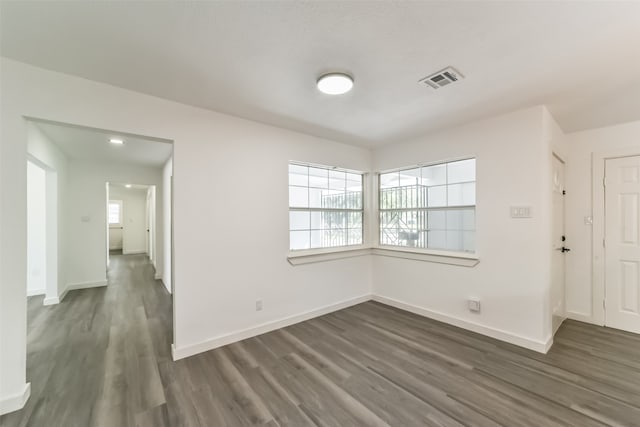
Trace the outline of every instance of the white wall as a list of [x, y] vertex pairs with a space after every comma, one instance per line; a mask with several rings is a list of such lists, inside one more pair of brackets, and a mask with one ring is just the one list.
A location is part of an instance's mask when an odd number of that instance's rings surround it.
[[28, 252], [27, 257], [27, 295], [41, 295], [46, 293], [46, 181], [46, 174], [45, 170], [36, 165], [28, 161], [27, 168], [27, 248]]
[[[69, 236], [69, 255], [74, 261], [68, 272], [67, 286], [89, 285], [106, 281], [106, 249], [107, 245], [105, 228], [106, 220], [106, 201], [105, 182], [128, 183], [162, 186], [161, 168], [143, 167], [134, 164], [93, 162], [72, 160], [69, 163], [69, 181], [68, 185], [69, 205], [67, 213], [67, 225]], [[131, 244], [127, 243], [128, 235], [124, 235], [125, 251], [145, 252], [144, 233], [135, 227], [131, 236], [133, 240]], [[113, 194], [114, 187], [110, 187], [110, 199], [120, 199]], [[144, 228], [144, 198], [141, 223]], [[123, 221], [129, 225], [134, 224], [125, 217]], [[156, 210], [161, 206], [161, 200], [158, 200]], [[158, 241], [162, 241], [162, 235], [159, 231]], [[162, 224], [162, 218], [158, 217], [158, 223]], [[139, 223], [136, 213], [135, 224]]]
[[171, 263], [172, 257], [172, 231], [171, 226], [172, 216], [172, 189], [173, 161], [171, 157], [165, 164], [163, 168], [163, 190], [162, 194], [163, 202], [162, 208], [164, 220], [163, 227], [163, 234], [165, 238], [163, 242], [164, 255], [163, 264], [164, 267], [160, 276], [165, 286], [169, 292], [173, 292], [172, 283], [172, 267]]
[[593, 175], [592, 157], [597, 154], [621, 150], [631, 153], [640, 154], [640, 120], [624, 124], [580, 132], [566, 134], [569, 150], [569, 161], [567, 169], [567, 232], [568, 246], [572, 249], [567, 255], [567, 313], [570, 318], [601, 324], [604, 315], [600, 300], [594, 301], [594, 279], [593, 270], [594, 262], [602, 253], [593, 252], [593, 228], [599, 224], [590, 225], [585, 222], [585, 217], [593, 217], [593, 200], [592, 195]]
[[147, 189], [126, 188], [111, 185], [109, 191], [111, 200], [121, 200], [123, 203], [123, 222], [122, 226], [123, 240], [123, 254], [146, 253], [146, 205]]
[[[174, 140], [174, 305], [176, 350], [180, 353], [225, 336], [357, 298], [370, 293], [369, 274], [371, 257], [350, 258], [333, 262], [330, 269], [320, 263], [294, 267], [286, 261], [288, 250], [288, 185], [287, 165], [289, 160], [307, 161], [366, 171], [370, 169], [371, 155], [367, 150], [168, 101], [90, 81], [33, 67], [2, 58], [1, 88], [2, 92], [0, 161], [1, 209], [0, 225], [1, 249], [0, 356], [0, 398], [22, 392], [25, 386], [26, 286], [26, 179], [25, 116]], [[69, 279], [69, 283], [104, 279], [104, 263], [92, 262], [93, 258], [104, 260], [106, 248], [105, 234], [104, 181], [150, 183], [122, 173], [108, 177], [103, 164], [82, 168], [74, 163], [71, 169], [71, 186], [75, 194], [87, 196], [71, 201], [69, 210], [72, 257], [80, 267]], [[255, 299], [263, 299], [264, 310], [255, 312]], [[82, 245], [88, 241], [97, 241], [95, 248]], [[88, 223], [81, 222], [82, 215], [91, 217]], [[158, 217], [158, 230], [164, 229]], [[231, 176], [236, 185], [228, 185]]]
[[[548, 344], [551, 337], [549, 314], [550, 246], [550, 187], [541, 186], [540, 182], [548, 182], [548, 147], [543, 141], [543, 107], [535, 107], [375, 150], [373, 161], [374, 169], [379, 171], [411, 165], [474, 156], [477, 160], [476, 250], [480, 261], [474, 268], [378, 256], [374, 258], [373, 290], [375, 294], [394, 302], [414, 307], [419, 312], [471, 329], [540, 350]], [[511, 205], [532, 207], [533, 218], [528, 219], [510, 219]], [[467, 308], [468, 297], [481, 298], [482, 310], [480, 314], [471, 313]]]
[[67, 267], [73, 261], [69, 258], [67, 232], [66, 215], [68, 204], [67, 186], [68, 178], [68, 167], [69, 159], [32, 121], [25, 121], [27, 138], [28, 157], [45, 169], [46, 173], [46, 203], [47, 207], [46, 224], [46, 247], [47, 264], [46, 271], [47, 279], [45, 304], [56, 304], [59, 300], [59, 295], [63, 291], [67, 277]]

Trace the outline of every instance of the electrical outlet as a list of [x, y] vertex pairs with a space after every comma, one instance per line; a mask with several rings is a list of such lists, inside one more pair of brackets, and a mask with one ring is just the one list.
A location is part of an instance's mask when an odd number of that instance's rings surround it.
[[263, 308], [263, 304], [262, 300], [256, 300], [255, 305], [256, 311], [261, 311]]
[[468, 309], [472, 312], [479, 313], [481, 309], [480, 304], [480, 300], [478, 299], [472, 298], [468, 300]]

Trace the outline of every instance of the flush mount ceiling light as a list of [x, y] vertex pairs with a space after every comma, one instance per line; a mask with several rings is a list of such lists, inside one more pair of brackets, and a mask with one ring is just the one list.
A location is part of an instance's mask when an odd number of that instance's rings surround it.
[[319, 77], [317, 81], [317, 89], [324, 93], [331, 95], [339, 95], [350, 91], [354, 85], [353, 79], [350, 75], [343, 73], [328, 73]]
[[108, 140], [110, 141], [109, 142], [113, 144], [119, 145], [123, 145], [124, 143], [124, 141], [122, 139], [112, 138]]
[[130, 188], [133, 186], [130, 184], [126, 184], [125, 186], [126, 188]]

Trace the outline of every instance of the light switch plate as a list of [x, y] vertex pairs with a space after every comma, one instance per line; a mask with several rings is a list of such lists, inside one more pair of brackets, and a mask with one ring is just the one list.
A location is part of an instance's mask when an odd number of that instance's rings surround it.
[[511, 206], [510, 209], [510, 214], [512, 218], [531, 218], [532, 216], [531, 211], [531, 207], [529, 206]]

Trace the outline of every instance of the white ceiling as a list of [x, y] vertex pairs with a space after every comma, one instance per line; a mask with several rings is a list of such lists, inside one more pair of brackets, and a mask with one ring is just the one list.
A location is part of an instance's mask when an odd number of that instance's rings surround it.
[[[110, 163], [123, 163], [151, 167], [162, 167], [170, 157], [174, 149], [170, 142], [157, 139], [137, 136], [108, 131], [48, 122], [34, 121], [33, 123], [63, 151], [68, 157], [79, 160]], [[108, 142], [111, 137], [126, 141], [123, 145], [116, 145]]]
[[[566, 132], [640, 119], [640, 2], [428, 2], [367, 1], [243, 2], [28, 2], [1, 2], [1, 55], [39, 66], [186, 103], [342, 141], [371, 146], [393, 142], [433, 130], [535, 104], [546, 103]], [[319, 73], [333, 70], [351, 72], [355, 78], [355, 89], [347, 95], [332, 97], [318, 93], [314, 85]], [[432, 92], [416, 81], [451, 64], [467, 77], [461, 83]]]

